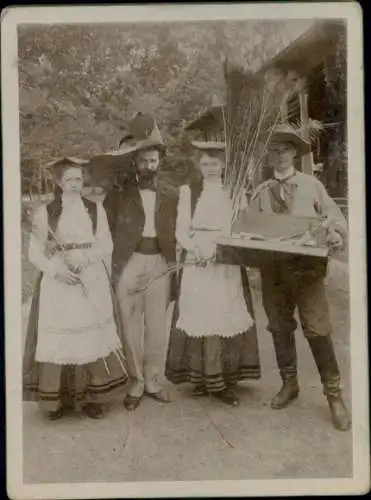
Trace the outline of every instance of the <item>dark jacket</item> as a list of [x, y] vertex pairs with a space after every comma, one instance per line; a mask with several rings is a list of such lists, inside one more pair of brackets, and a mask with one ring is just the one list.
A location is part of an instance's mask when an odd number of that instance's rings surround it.
[[[126, 186], [124, 190], [115, 190], [108, 193], [103, 203], [106, 211], [114, 245], [112, 260], [112, 275], [113, 283], [117, 282], [124, 268], [141, 240], [145, 223], [145, 215], [139, 189], [134, 183]], [[155, 224], [157, 236], [162, 254], [168, 263], [176, 263], [176, 240], [175, 235], [179, 190], [175, 188], [168, 189], [160, 185], [156, 198]]]

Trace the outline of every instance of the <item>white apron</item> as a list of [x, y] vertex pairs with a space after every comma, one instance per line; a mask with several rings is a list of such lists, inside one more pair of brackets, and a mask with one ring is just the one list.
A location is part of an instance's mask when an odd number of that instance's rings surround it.
[[[109, 256], [112, 246], [106, 217], [103, 207], [98, 203], [98, 215], [96, 236], [93, 235], [91, 220], [80, 198], [71, 202], [64, 203], [56, 234], [62, 243], [92, 243], [92, 248], [88, 250], [78, 249], [68, 251], [69, 256], [73, 253], [90, 252], [96, 257], [95, 262], [87, 266], [80, 274], [83, 285], [68, 285], [56, 279], [49, 273], [45, 272], [41, 283], [38, 328], [38, 339], [36, 351], [36, 361], [60, 364], [71, 364], [80, 365], [92, 362], [105, 357], [121, 347], [113, 315], [113, 308], [107, 271], [110, 265]], [[30, 243], [30, 260], [36, 264], [43, 263], [45, 258], [38, 254], [42, 248], [34, 235]], [[40, 208], [37, 221], [45, 234], [44, 226], [47, 222], [45, 206]], [[46, 265], [53, 266], [57, 259], [62, 259], [61, 254], [55, 254]], [[109, 257], [104, 265], [104, 254]], [[42, 271], [45, 266], [39, 265]]]
[[[209, 263], [206, 267], [186, 266], [183, 271], [179, 302], [179, 318], [177, 322], [177, 328], [182, 329], [188, 335], [192, 337], [206, 337], [214, 335], [225, 337], [232, 337], [248, 330], [253, 325], [254, 321], [247, 309], [242, 286], [241, 271], [239, 266]], [[226, 225], [231, 212], [229, 200], [220, 182], [210, 181], [205, 180], [203, 191], [198, 201], [191, 225], [196, 243], [210, 254], [214, 254], [216, 247], [216, 239]]]

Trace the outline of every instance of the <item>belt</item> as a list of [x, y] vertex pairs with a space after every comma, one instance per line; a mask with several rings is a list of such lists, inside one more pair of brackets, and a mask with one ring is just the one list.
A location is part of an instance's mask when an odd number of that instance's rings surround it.
[[146, 255], [153, 255], [161, 253], [161, 250], [159, 244], [158, 239], [154, 237], [143, 237], [140, 241], [137, 247], [136, 246], [135, 252], [138, 253]]
[[68, 251], [78, 249], [87, 249], [92, 247], [92, 243], [83, 243], [79, 244], [75, 243], [67, 243], [69, 244], [61, 245], [57, 245], [52, 249], [53, 254], [59, 251]]

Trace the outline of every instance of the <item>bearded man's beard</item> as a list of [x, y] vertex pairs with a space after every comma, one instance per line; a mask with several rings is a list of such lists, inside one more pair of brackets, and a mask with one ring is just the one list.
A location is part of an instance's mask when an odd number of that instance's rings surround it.
[[144, 169], [146, 170], [141, 170], [138, 174], [139, 187], [142, 189], [150, 189], [154, 190], [156, 189], [156, 185], [157, 171], [150, 170], [148, 169]]

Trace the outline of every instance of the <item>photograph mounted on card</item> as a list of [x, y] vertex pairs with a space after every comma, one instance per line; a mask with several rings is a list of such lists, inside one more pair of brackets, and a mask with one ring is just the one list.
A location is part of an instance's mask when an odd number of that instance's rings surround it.
[[363, 125], [362, 14], [357, 2], [250, 3], [241, 4], [193, 4], [12, 7], [2, 12], [2, 74], [3, 162], [7, 417], [7, 485], [10, 498], [169, 498], [269, 496], [362, 494], [370, 485], [369, 446], [365, 199]]

